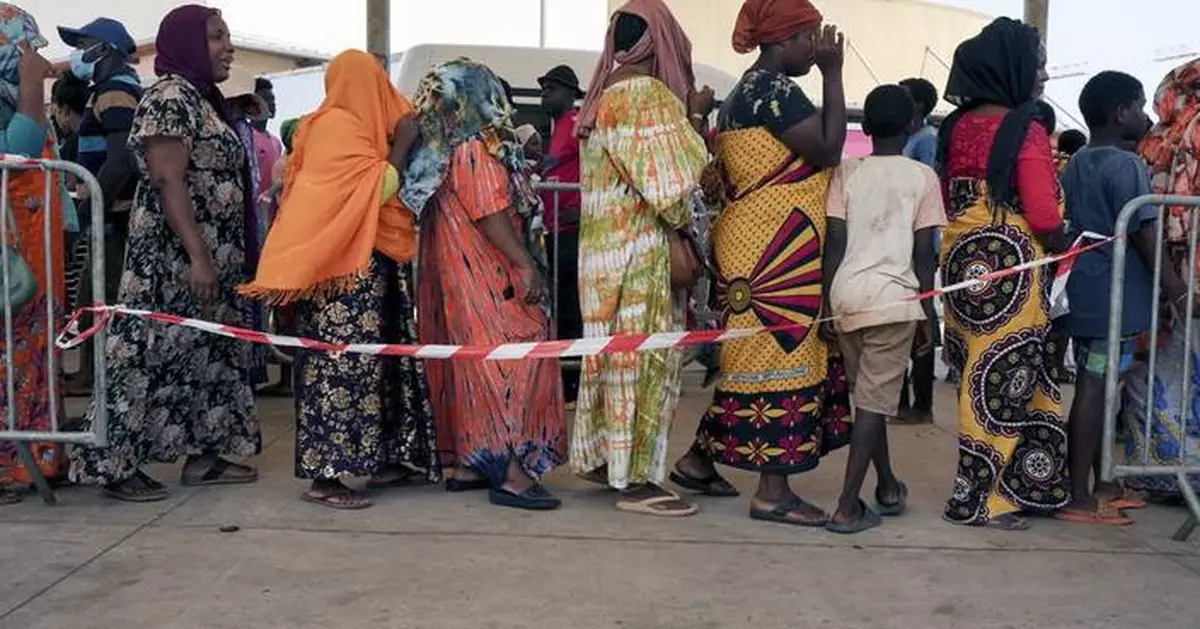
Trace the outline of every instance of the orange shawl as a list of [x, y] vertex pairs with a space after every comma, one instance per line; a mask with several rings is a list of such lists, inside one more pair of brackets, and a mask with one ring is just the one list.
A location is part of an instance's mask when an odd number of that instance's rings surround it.
[[414, 216], [394, 197], [381, 204], [384, 177], [389, 167], [390, 138], [398, 120], [415, 112], [410, 104], [392, 85], [376, 59], [365, 51], [349, 50], [338, 55], [328, 67], [325, 79], [326, 97], [318, 109], [301, 120], [295, 133], [294, 151], [287, 165], [279, 211], [267, 237], [254, 282], [239, 288], [242, 294], [276, 304], [348, 292], [369, 271], [372, 254], [376, 250], [402, 263], [411, 260], [415, 252]]

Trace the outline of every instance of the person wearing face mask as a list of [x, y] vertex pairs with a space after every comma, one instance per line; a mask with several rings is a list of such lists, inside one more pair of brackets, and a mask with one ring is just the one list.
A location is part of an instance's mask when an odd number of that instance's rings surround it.
[[[70, 73], [88, 84], [88, 104], [76, 132], [78, 149], [75, 160], [97, 177], [105, 202], [105, 279], [106, 295], [92, 296], [90, 273], [86, 271], [82, 281], [82, 303], [97, 301], [114, 302], [120, 280], [128, 230], [129, 212], [137, 181], [135, 164], [125, 145], [136, 109], [143, 92], [136, 70], [128, 62], [136, 50], [136, 43], [119, 21], [101, 17], [80, 28], [58, 26], [59, 39], [74, 49], [70, 58]], [[88, 342], [84, 347], [80, 371], [67, 381], [67, 395], [90, 395], [94, 346]], [[74, 190], [79, 197], [87, 197], [88, 190], [78, 183]], [[82, 223], [85, 229], [92, 223], [85, 215]]]

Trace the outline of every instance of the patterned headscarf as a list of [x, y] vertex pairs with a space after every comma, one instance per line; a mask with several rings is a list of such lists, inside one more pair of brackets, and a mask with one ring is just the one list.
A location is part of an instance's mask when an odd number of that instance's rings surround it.
[[1140, 144], [1139, 151], [1152, 169], [1152, 185], [1154, 192], [1190, 195], [1200, 192], [1200, 59], [1196, 59], [1174, 69], [1168, 73], [1158, 87], [1154, 100], [1154, 108], [1159, 120]]
[[13, 4], [0, 2], [0, 126], [6, 127], [16, 110], [19, 96], [19, 77], [18, 68], [24, 43], [35, 50], [47, 46], [48, 42], [41, 34], [35, 19], [27, 12]]
[[481, 140], [489, 153], [507, 167], [512, 176], [513, 206], [523, 217], [535, 214], [538, 197], [533, 193], [522, 145], [512, 124], [512, 107], [506, 98], [501, 80], [487, 67], [466, 57], [438, 64], [422, 79], [414, 99], [421, 130], [421, 141], [413, 150], [405, 174], [401, 200], [419, 217], [444, 181], [454, 151], [461, 145], [472, 140]]

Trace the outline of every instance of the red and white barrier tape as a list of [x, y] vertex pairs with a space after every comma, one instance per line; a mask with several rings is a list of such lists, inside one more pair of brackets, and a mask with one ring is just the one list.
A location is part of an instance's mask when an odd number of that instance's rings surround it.
[[[161, 323], [189, 327], [210, 333], [253, 343], [335, 353], [346, 353], [438, 359], [514, 360], [571, 357], [637, 352], [720, 342], [762, 334], [797, 330], [831, 320], [835, 317], [820, 318], [810, 323], [765, 327], [644, 334], [626, 334], [578, 339], [484, 346], [421, 344], [346, 344], [268, 333], [191, 318], [116, 305], [98, 305], [77, 310], [55, 343], [60, 349], [68, 349], [78, 346], [94, 335], [116, 315], [137, 317]], [[975, 278], [913, 296], [904, 300], [871, 308], [866, 311], [877, 311], [974, 287], [1011, 275], [1065, 260], [1056, 272], [1055, 283], [1064, 286], [1073, 261], [1078, 255], [1111, 242], [1115, 238], [1086, 232], [1065, 252], [985, 274]], [[84, 312], [96, 313], [94, 324], [86, 330], [78, 331], [78, 321]], [[1084, 239], [1094, 241], [1084, 245]]]

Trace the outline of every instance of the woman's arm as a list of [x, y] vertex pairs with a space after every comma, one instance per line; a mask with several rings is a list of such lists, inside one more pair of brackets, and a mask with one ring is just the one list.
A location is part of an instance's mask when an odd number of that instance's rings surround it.
[[1059, 183], [1048, 134], [1041, 125], [1031, 124], [1017, 160], [1016, 179], [1019, 199], [1024, 210], [1026, 220], [1035, 237], [1043, 247], [1052, 252], [1060, 252], [1066, 249], [1066, 242], [1063, 230], [1062, 209], [1060, 205]]
[[191, 284], [196, 296], [202, 301], [214, 301], [218, 295], [218, 280], [209, 248], [195, 219], [186, 177], [189, 160], [188, 148], [181, 138], [156, 136], [145, 138], [145, 149], [150, 182], [160, 196], [168, 225], [181, 241], [191, 261]]
[[410, 151], [420, 137], [420, 130], [415, 113], [411, 113], [399, 119], [394, 130], [390, 154], [388, 160], [398, 173], [403, 173], [406, 167]]
[[846, 138], [847, 117], [841, 68], [823, 72], [823, 93], [822, 106], [819, 116], [814, 115], [792, 125], [777, 136], [789, 149], [811, 164], [820, 167], [832, 167], [840, 164]]

